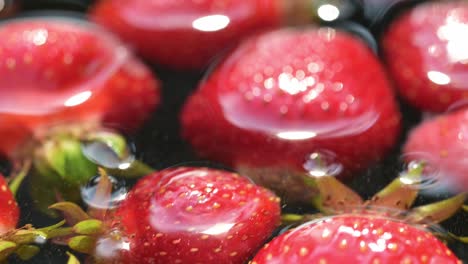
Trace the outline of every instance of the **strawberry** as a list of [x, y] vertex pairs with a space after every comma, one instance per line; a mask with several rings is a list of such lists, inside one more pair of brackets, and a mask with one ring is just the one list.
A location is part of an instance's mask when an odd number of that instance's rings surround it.
[[[97, 164], [88, 159], [82, 151], [84, 142], [100, 141], [114, 151], [119, 159], [128, 151], [125, 139], [115, 131], [106, 132], [106, 127], [111, 126], [125, 132], [133, 132], [148, 118], [159, 102], [159, 81], [153, 77], [149, 69], [136, 58], [113, 36], [99, 28], [83, 21], [53, 17], [41, 18], [37, 17], [5, 22], [0, 27], [0, 60], [0, 115], [0, 155], [4, 156], [14, 163], [32, 160], [34, 165], [31, 170], [36, 174], [30, 182], [31, 195], [39, 208], [44, 211], [58, 196], [75, 201], [79, 200], [79, 187], [97, 174]], [[139, 172], [137, 176], [146, 174]]]
[[336, 163], [348, 173], [365, 167], [385, 154], [395, 144], [400, 128], [400, 114], [385, 74], [375, 55], [362, 41], [347, 33], [330, 28], [282, 29], [255, 36], [246, 41], [212, 72], [189, 99], [182, 113], [183, 135], [201, 155], [234, 167], [258, 182], [281, 193], [291, 194], [300, 199], [310, 199], [310, 190], [304, 188], [303, 175], [306, 171], [302, 164], [311, 153], [322, 151], [336, 157]]
[[[97, 2], [90, 12], [90, 19], [108, 28], [130, 44], [145, 57], [156, 63], [178, 69], [199, 69], [205, 67], [218, 54], [232, 46], [241, 39], [257, 31], [278, 27], [283, 24], [307, 23], [312, 20], [316, 20], [322, 16], [329, 21], [351, 16], [359, 6], [353, 1], [334, 1], [330, 4], [320, 1], [258, 0], [244, 1], [232, 0], [204, 0], [200, 1], [184, 0], [179, 1], [115, 0], [105, 0]], [[331, 10], [331, 14], [323, 13]], [[322, 5], [326, 7], [321, 9]]]
[[[206, 168], [177, 167], [165, 170], [148, 175], [137, 183], [114, 212], [109, 214], [105, 222], [109, 227], [100, 233], [95, 246], [86, 248], [93, 252], [96, 259], [115, 263], [244, 263], [263, 244], [280, 222], [280, 214], [279, 199], [269, 191], [253, 184], [249, 180], [234, 173]], [[88, 219], [76, 224], [73, 229], [79, 233], [81, 229], [90, 230], [91, 223], [97, 221]], [[73, 249], [84, 251], [81, 246], [82, 236], [70, 240], [69, 244]], [[125, 250], [117, 251], [125, 243]], [[58, 203], [60, 208], [65, 203]], [[57, 204], [51, 207], [57, 209]], [[106, 257], [113, 257], [112, 261]]]
[[279, 264], [294, 263], [318, 263], [322, 264], [329, 263], [413, 263], [417, 264], [422, 263], [462, 263], [443, 243], [430, 233], [423, 229], [386, 218], [371, 216], [347, 214], [349, 215], [341, 215], [310, 222], [277, 237], [264, 247], [249, 263], [254, 264], [275, 263]]
[[0, 173], [0, 237], [4, 233], [9, 231], [15, 229], [19, 219], [19, 209], [15, 199], [6, 182], [5, 178]]
[[404, 147], [404, 152], [407, 157], [425, 159], [438, 171], [437, 175], [432, 175], [445, 185], [457, 191], [468, 191], [468, 165], [466, 161], [468, 157], [467, 141], [468, 139], [468, 109], [464, 108], [454, 112], [445, 114], [426, 121], [414, 128], [410, 133]]
[[468, 99], [468, 86], [466, 82], [468, 54], [465, 50], [466, 42], [465, 36], [468, 31], [468, 4], [464, 1], [433, 1], [417, 6], [397, 18], [389, 27], [382, 40], [383, 52], [385, 56], [389, 71], [393, 78], [401, 95], [413, 105], [425, 111], [438, 112], [446, 111], [453, 104]]
[[111, 123], [126, 129], [135, 129], [147, 118], [159, 101], [159, 85], [145, 66], [130, 54], [123, 45], [106, 32], [84, 22], [57, 18], [30, 18], [3, 23], [0, 28], [0, 38], [4, 40], [0, 44], [0, 75], [3, 76], [0, 81], [0, 139], [1, 137], [0, 154], [11, 157], [18, 146], [41, 129], [47, 130], [56, 123]]

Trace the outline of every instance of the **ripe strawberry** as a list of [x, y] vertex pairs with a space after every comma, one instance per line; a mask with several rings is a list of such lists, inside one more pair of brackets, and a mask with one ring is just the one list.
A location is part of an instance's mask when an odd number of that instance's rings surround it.
[[468, 138], [468, 109], [464, 108], [454, 112], [439, 116], [431, 120], [427, 120], [412, 130], [405, 144], [404, 149], [405, 154], [411, 158], [415, 158], [425, 159], [439, 172], [435, 176], [442, 182], [458, 191], [468, 191], [468, 165], [466, 161], [468, 158], [467, 142]]
[[302, 164], [311, 153], [324, 150], [336, 156], [336, 162], [343, 166], [346, 172], [364, 168], [381, 157], [394, 145], [399, 133], [400, 115], [387, 79], [381, 66], [371, 50], [362, 42], [350, 34], [329, 28], [310, 28], [303, 30], [283, 29], [255, 36], [242, 44], [204, 81], [188, 101], [182, 113], [183, 135], [201, 155], [224, 163], [234, 167], [258, 182], [282, 193], [289, 193], [299, 199], [310, 199], [311, 191], [305, 188], [302, 176], [305, 172]]
[[310, 222], [277, 237], [263, 248], [249, 264], [277, 263], [278, 264], [295, 263], [299, 264], [304, 263], [372, 263], [453, 263], [461, 264], [462, 262], [440, 241], [430, 233], [422, 229], [386, 218], [350, 214], [330, 217], [317, 221]]
[[[105, 221], [109, 226], [101, 232], [96, 232], [100, 236], [95, 245], [88, 247], [98, 260], [116, 263], [244, 263], [263, 243], [280, 223], [279, 199], [267, 190], [253, 184], [249, 180], [234, 173], [206, 168], [179, 167], [165, 170], [148, 175], [137, 183], [129, 193], [126, 198]], [[78, 238], [71, 238], [69, 245], [74, 249], [83, 251]], [[75, 225], [74, 230], [78, 232], [85, 226], [89, 226], [89, 219]], [[51, 208], [66, 207], [65, 203], [59, 203]]]
[[[283, 24], [306, 23], [321, 16], [327, 8], [333, 13], [324, 16], [329, 21], [351, 16], [358, 6], [354, 1], [334, 1], [330, 4], [320, 1], [258, 0], [243, 1], [233, 0], [203, 0], [199, 1], [187, 0], [176, 1], [118, 0], [106, 0], [97, 2], [90, 12], [90, 16], [92, 20], [110, 29], [132, 45], [144, 56], [156, 63], [180, 69], [199, 69], [206, 66], [218, 54], [231, 47], [241, 39], [257, 31], [278, 27]], [[320, 11], [322, 5], [326, 6]]]
[[468, 68], [468, 54], [466, 50], [466, 35], [468, 31], [468, 4], [464, 1], [433, 1], [415, 7], [398, 18], [390, 25], [382, 40], [383, 52], [386, 58], [388, 68], [401, 94], [413, 105], [423, 110], [437, 112], [446, 111], [452, 104], [468, 99], [466, 79]]
[[4, 233], [15, 229], [19, 219], [19, 209], [15, 199], [6, 182], [5, 178], [0, 173], [0, 237]]
[[0, 75], [3, 76], [0, 80], [0, 136], [1, 140], [0, 153], [11, 157], [16, 148], [39, 129], [48, 129], [56, 123], [111, 123], [125, 129], [134, 129], [142, 123], [159, 102], [159, 85], [146, 67], [129, 53], [122, 44], [107, 33], [93, 26], [80, 21], [56, 18], [31, 18], [3, 23], [0, 28], [0, 39], [5, 40], [0, 43]]
[[278, 1], [265, 0], [243, 1], [226, 0], [220, 1], [197, 1], [187, 0], [175, 2], [171, 1], [156, 1], [136, 0], [132, 1], [118, 0], [100, 1], [92, 8], [90, 16], [92, 20], [108, 28], [130, 43], [144, 56], [160, 64], [172, 67], [186, 69], [196, 69], [206, 66], [213, 57], [242, 37], [260, 29], [279, 26], [281, 21], [281, 13]]

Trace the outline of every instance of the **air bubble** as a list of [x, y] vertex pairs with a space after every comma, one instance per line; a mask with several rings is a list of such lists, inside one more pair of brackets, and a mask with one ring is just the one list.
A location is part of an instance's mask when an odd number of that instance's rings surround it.
[[336, 154], [330, 151], [326, 150], [315, 152], [311, 154], [307, 157], [306, 161], [303, 166], [306, 171], [312, 176], [314, 177], [335, 176], [339, 175], [343, 169], [343, 165], [337, 162], [337, 158]]
[[96, 176], [91, 179], [87, 184], [81, 187], [81, 196], [83, 200], [88, 206], [99, 209], [110, 209], [114, 208], [122, 201], [126, 198], [128, 191], [123, 180], [119, 180], [113, 176], [107, 175], [112, 187], [109, 194], [99, 194], [103, 191], [98, 189], [100, 188], [99, 184], [102, 176]]
[[103, 167], [113, 169], [119, 169], [123, 170], [128, 169], [135, 160], [135, 144], [122, 136], [108, 132], [101, 132], [93, 139], [86, 140], [82, 142], [82, 150], [84, 155], [90, 160], [96, 164]]
[[[408, 153], [402, 156], [402, 158], [406, 163], [405, 171], [400, 174], [400, 179], [402, 183], [406, 184], [412, 188], [419, 190], [422, 194], [433, 195], [431, 196], [449, 192], [453, 189], [448, 182], [443, 180], [443, 176], [439, 168], [435, 167], [433, 162], [434, 158], [430, 154], [426, 153], [418, 152], [413, 153]], [[415, 178], [411, 172], [415, 172], [419, 166], [422, 166], [422, 171], [419, 177]]]

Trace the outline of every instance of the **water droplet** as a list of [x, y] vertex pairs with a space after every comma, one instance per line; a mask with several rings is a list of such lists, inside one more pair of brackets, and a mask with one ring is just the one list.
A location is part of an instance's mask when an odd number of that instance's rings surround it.
[[[90, 160], [98, 165], [106, 168], [119, 169], [123, 170], [128, 169], [135, 160], [135, 145], [132, 141], [127, 138], [124, 138], [118, 135], [119, 138], [113, 138], [120, 141], [119, 142], [115, 141], [110, 138], [107, 141], [105, 138], [101, 138], [92, 140], [86, 140], [82, 142], [82, 150], [84, 155]], [[116, 152], [117, 150], [121, 151], [120, 156]], [[126, 144], [126, 146], [122, 148], [121, 144]], [[121, 139], [125, 139], [124, 143]]]
[[109, 179], [112, 185], [111, 191], [107, 198], [103, 200], [101, 199], [97, 199], [96, 195], [98, 190], [99, 182], [102, 176], [96, 176], [91, 179], [87, 184], [81, 187], [81, 196], [84, 202], [89, 206], [100, 209], [105, 209], [114, 208], [122, 201], [126, 198], [128, 191], [123, 180], [119, 180], [115, 177], [108, 175]]
[[343, 169], [343, 165], [337, 162], [337, 158], [335, 153], [325, 150], [314, 152], [308, 156], [304, 165], [305, 170], [313, 177], [336, 176], [340, 174]]
[[116, 230], [112, 230], [109, 234], [98, 239], [96, 243], [95, 253], [95, 257], [101, 260], [112, 262], [114, 262], [110, 260], [118, 260], [121, 251], [126, 251], [130, 250], [130, 242], [126, 237], [122, 236], [120, 232]]
[[[442, 193], [446, 193], [453, 189], [448, 182], [444, 181], [440, 169], [435, 166], [433, 161], [434, 159], [430, 154], [426, 153], [418, 152], [413, 153], [408, 153], [402, 156], [402, 158], [406, 163], [405, 171], [400, 174], [400, 179], [402, 183], [406, 184], [411, 187], [418, 190], [423, 194], [432, 195], [436, 195]], [[421, 175], [416, 179], [411, 173], [411, 171], [415, 171], [419, 166], [423, 166]]]

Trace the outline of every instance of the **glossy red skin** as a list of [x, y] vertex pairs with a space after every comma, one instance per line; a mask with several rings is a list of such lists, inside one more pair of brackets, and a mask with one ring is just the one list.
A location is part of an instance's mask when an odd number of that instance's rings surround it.
[[383, 50], [389, 70], [400, 93], [413, 105], [425, 111], [440, 112], [446, 111], [452, 105], [468, 99], [468, 84], [466, 80], [468, 76], [468, 55], [466, 51], [467, 42], [465, 37], [468, 32], [468, 3], [464, 1], [444, 1], [438, 2], [434, 1], [419, 5], [405, 13], [391, 24], [382, 41]]
[[409, 135], [404, 147], [404, 152], [410, 159], [420, 159], [428, 161], [432, 167], [436, 170], [437, 174], [433, 175], [448, 187], [458, 191], [468, 191], [468, 151], [467, 147], [468, 141], [468, 109], [464, 108], [454, 112], [445, 114], [424, 122], [412, 130]]
[[[400, 115], [384, 71], [373, 53], [363, 42], [349, 34], [328, 28], [308, 28], [303, 30], [283, 29], [255, 36], [246, 41], [212, 72], [188, 100], [182, 112], [183, 135], [202, 156], [236, 167], [281, 167], [295, 171], [304, 172], [303, 164], [311, 153], [325, 150], [336, 154], [337, 162], [342, 164], [346, 172], [364, 168], [371, 162], [380, 158], [394, 145], [400, 131]], [[301, 79], [304, 85], [298, 85], [296, 76]], [[278, 84], [280, 79], [285, 79], [282, 88]], [[304, 86], [308, 79], [313, 85]], [[292, 89], [286, 92], [289, 83]], [[312, 96], [309, 101], [304, 101], [308, 96]], [[303, 91], [295, 90], [303, 87]]]
[[[107, 0], [98, 2], [90, 11], [90, 18], [114, 32], [131, 45], [142, 55], [153, 62], [162, 65], [178, 69], [200, 69], [208, 65], [218, 54], [235, 45], [239, 40], [256, 31], [279, 26], [282, 19], [282, 11], [278, 0], [252, 0], [248, 1], [228, 0], [205, 0], [199, 1], [191, 0], [169, 1], [161, 0], [157, 1], [137, 0]], [[192, 23], [197, 19], [212, 15], [223, 15], [229, 19], [229, 23], [226, 27], [213, 31], [202, 31], [195, 28]], [[213, 26], [217, 22], [209, 22], [208, 25]]]
[[[160, 101], [159, 81], [153, 77], [149, 69], [134, 57], [129, 52], [120, 42], [106, 32], [91, 25], [77, 20], [54, 18], [32, 18], [21, 20], [15, 20], [2, 24], [0, 28], [0, 39], [5, 40], [0, 43], [0, 76], [0, 153], [10, 157], [18, 147], [42, 128], [48, 129], [57, 123], [79, 123], [84, 125], [88, 123], [109, 124], [116, 128], [128, 131], [136, 129], [151, 113]], [[81, 100], [67, 101], [74, 96], [89, 94]]]
[[15, 229], [19, 219], [20, 212], [14, 196], [13, 196], [4, 177], [0, 173], [0, 235], [5, 232]]
[[236, 174], [228, 172], [205, 168], [188, 168], [181, 167], [166, 170], [152, 174], [139, 181], [119, 208], [114, 217], [117, 222], [117, 226], [130, 242], [129, 250], [122, 253], [121, 263], [245, 263], [250, 256], [256, 251], [271, 234], [280, 222], [279, 199], [269, 191], [253, 184], [247, 179]]
[[322, 264], [329, 263], [351, 263], [376, 264], [410, 263], [414, 264], [431, 263], [461, 264], [462, 263], [445, 245], [429, 232], [403, 223], [373, 216], [344, 215], [335, 216], [314, 222], [307, 223], [291, 231], [285, 233], [275, 238], [268, 244], [255, 256], [250, 264], [287, 264], [291, 263], [302, 264], [318, 263]]

